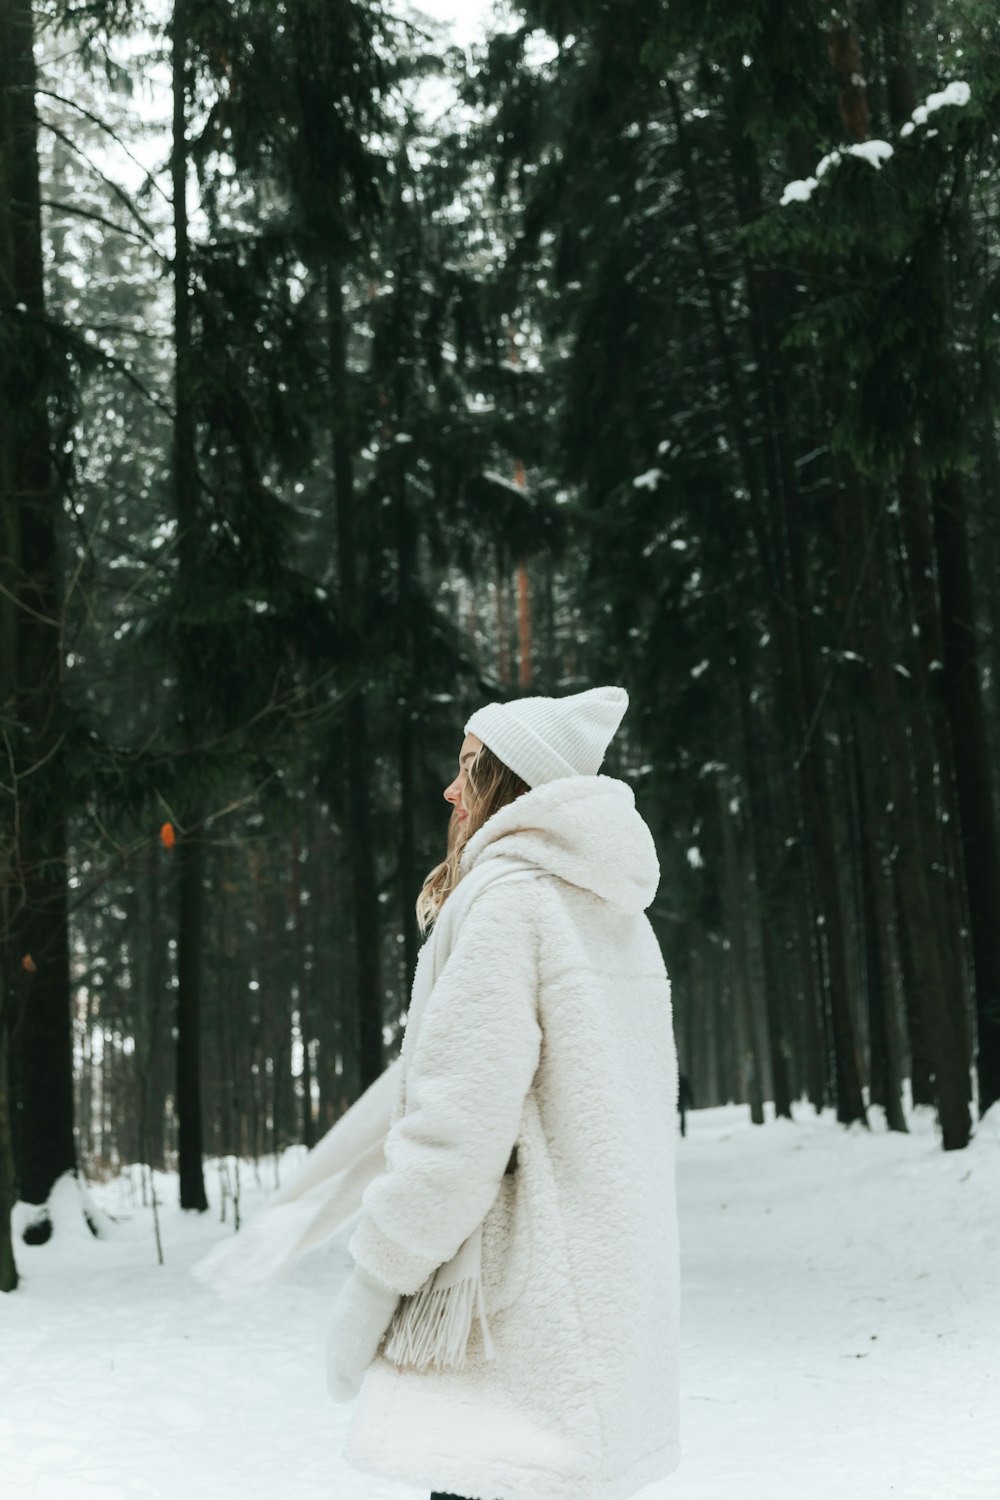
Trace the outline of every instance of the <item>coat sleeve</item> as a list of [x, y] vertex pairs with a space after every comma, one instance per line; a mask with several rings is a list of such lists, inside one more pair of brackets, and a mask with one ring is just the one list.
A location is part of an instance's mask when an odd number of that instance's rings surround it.
[[362, 1217], [348, 1245], [355, 1261], [365, 1271], [404, 1294], [414, 1293], [438, 1266], [450, 1260], [492, 1207], [520, 1127], [524, 1103], [539, 1061], [542, 1035], [538, 1017], [538, 956], [533, 891], [535, 880], [487, 887], [464, 914], [454, 946], [426, 1002], [406, 1071], [406, 1110], [385, 1139], [385, 1170], [368, 1185], [362, 1200]]

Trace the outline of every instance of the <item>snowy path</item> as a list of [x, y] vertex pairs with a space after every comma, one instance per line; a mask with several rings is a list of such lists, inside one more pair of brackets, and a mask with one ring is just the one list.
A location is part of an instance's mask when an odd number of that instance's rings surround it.
[[[751, 1129], [744, 1109], [729, 1107], [691, 1114], [679, 1166], [683, 1252], [682, 1467], [641, 1494], [648, 1500], [1000, 1500], [1000, 1110], [993, 1111], [968, 1152], [944, 1155], [925, 1111], [918, 1112], [909, 1138], [845, 1130], [799, 1106], [796, 1122]], [[326, 1397], [323, 1375], [325, 1312], [348, 1265], [345, 1237], [316, 1252], [252, 1311], [237, 1312], [187, 1276], [187, 1268], [219, 1235], [217, 1182], [208, 1174], [214, 1211], [202, 1217], [163, 1210], [166, 1267], [157, 1267], [149, 1211], [132, 1202], [124, 1182], [110, 1183], [96, 1195], [117, 1223], [109, 1240], [95, 1241], [77, 1222], [51, 1247], [18, 1250], [23, 1289], [0, 1301], [0, 1498], [8, 1500], [427, 1500], [426, 1492], [357, 1474], [340, 1460], [341, 1435], [349, 1413]]]

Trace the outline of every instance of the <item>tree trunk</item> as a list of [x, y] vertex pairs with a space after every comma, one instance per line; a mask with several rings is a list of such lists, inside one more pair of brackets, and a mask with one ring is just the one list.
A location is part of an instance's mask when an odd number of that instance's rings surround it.
[[884, 51], [889, 116], [892, 124], [896, 129], [909, 118], [918, 102], [913, 55], [907, 28], [907, 11], [906, 0], [877, 0]]
[[[862, 644], [872, 667], [872, 700], [879, 736], [885, 744], [889, 802], [899, 861], [899, 918], [906, 925], [915, 962], [913, 980], [934, 1072], [934, 1094], [945, 1149], [960, 1149], [968, 1143], [970, 1124], [968, 1105], [968, 1061], [964, 1052], [962, 1031], [950, 993], [957, 977], [949, 971], [947, 944], [941, 933], [948, 914], [938, 910], [931, 896], [928, 873], [938, 853], [927, 837], [933, 838], [935, 824], [925, 816], [933, 807], [934, 785], [920, 786], [915, 779], [923, 764], [921, 751], [913, 745], [913, 733], [921, 734], [926, 726], [919, 717], [908, 738], [900, 693], [900, 678], [894, 667], [901, 651], [892, 631], [893, 580], [889, 570], [886, 536], [876, 487], [851, 472], [849, 476], [861, 522], [844, 529], [863, 537], [868, 565], [860, 579]], [[853, 561], [856, 570], [864, 568], [864, 558], [856, 551]]]
[[943, 947], [951, 1004], [962, 1034], [964, 1051], [972, 1057], [970, 999], [974, 987], [966, 928], [968, 906], [961, 849], [960, 826], [951, 739], [943, 681], [944, 647], [936, 579], [930, 506], [920, 467], [920, 450], [915, 441], [908, 446], [897, 480], [900, 503], [898, 517], [913, 644], [914, 694], [920, 717], [914, 719], [914, 775], [917, 788], [917, 805], [928, 849], [932, 851], [926, 874]]
[[[516, 567], [518, 610], [518, 679], [520, 692], [527, 694], [531, 689], [533, 674], [532, 643], [532, 619], [530, 579], [527, 563], [522, 559]], [[523, 485], [523, 468], [519, 465], [520, 481]]]
[[513, 683], [513, 670], [510, 631], [510, 613], [508, 593], [507, 558], [503, 538], [497, 538], [495, 545], [495, 622], [497, 649], [497, 674], [499, 681], [509, 688]]
[[[182, 607], [187, 607], [196, 588], [197, 568], [198, 481], [192, 379], [190, 260], [186, 195], [187, 175], [186, 104], [188, 85], [186, 7], [175, 0], [171, 24], [171, 47], [173, 104], [171, 170], [175, 243], [173, 266], [175, 305], [174, 326], [175, 362], [174, 479], [178, 535], [179, 590]], [[203, 1173], [201, 1070], [202, 849], [199, 810], [192, 809], [175, 843], [179, 886], [177, 1037], [177, 1097], [180, 1204], [183, 1209], [207, 1210]], [[197, 665], [192, 659], [192, 645], [184, 631], [180, 647], [178, 683], [184, 740], [187, 748], [194, 749], [199, 728], [194, 710]]]
[[11, 1125], [10, 1068], [9, 1064], [10, 1010], [5, 1001], [9, 988], [6, 963], [0, 960], [0, 1067], [0, 1292], [10, 1292], [16, 1289], [19, 1281], [11, 1234], [11, 1215], [17, 1199], [15, 1167]]
[[716, 777], [717, 809], [722, 836], [724, 901], [728, 914], [727, 930], [730, 935], [731, 948], [725, 968], [728, 972], [741, 1041], [741, 1067], [747, 1087], [752, 1124], [764, 1124], [763, 1093], [763, 1073], [758, 1053], [754, 998], [746, 931], [745, 893], [747, 882], [737, 849], [732, 816], [728, 810], [729, 793], [720, 772]]
[[755, 916], [760, 936], [764, 1009], [775, 1116], [792, 1119], [788, 1066], [790, 1050], [786, 1033], [785, 1007], [783, 1003], [785, 988], [780, 976], [781, 966], [778, 954], [770, 889], [777, 861], [774, 839], [774, 815], [750, 692], [752, 687], [747, 666], [738, 653], [736, 659], [741, 679], [736, 686], [737, 705], [740, 721], [748, 804], [747, 822], [751, 859], [755, 874]]
[[[13, 959], [5, 968], [10, 988], [3, 1001], [16, 1052], [14, 1080], [19, 1110], [17, 1134], [21, 1198], [32, 1204], [44, 1205], [56, 1180], [66, 1171], [76, 1171], [67, 899], [67, 822], [53, 783], [53, 761], [63, 737], [59, 723], [62, 681], [62, 571], [58, 547], [60, 501], [52, 467], [47, 385], [50, 365], [45, 319], [32, 10], [29, 0], [6, 0], [0, 12], [0, 173], [4, 204], [0, 216], [0, 304], [7, 327], [4, 387], [15, 397], [3, 420], [4, 540], [9, 546], [15, 597], [3, 640], [13, 650], [11, 675], [4, 684], [12, 722], [25, 727], [16, 746], [15, 817], [4, 832], [12, 857], [6, 938]], [[39, 1244], [51, 1236], [51, 1222], [43, 1213], [24, 1236]]]
[[[790, 565], [800, 721], [806, 726], [797, 761], [803, 778], [803, 814], [815, 884], [817, 922], [822, 926], [828, 969], [837, 1117], [841, 1123], [866, 1122], [853, 1018], [851, 1014], [845, 928], [834, 833], [833, 806], [821, 727], [822, 707], [816, 673], [816, 653], [811, 624], [811, 604], [802, 521], [802, 507], [794, 484], [794, 468], [788, 455], [784, 467], [783, 497], [785, 533]], [[787, 421], [787, 412], [778, 412], [779, 425]]]
[[[398, 760], [400, 795], [398, 890], [400, 895], [400, 919], [403, 938], [404, 1010], [409, 1002], [409, 986], [420, 949], [415, 907], [419, 881], [416, 856], [414, 708], [416, 700], [414, 685], [419, 669], [413, 642], [413, 622], [414, 580], [418, 563], [416, 534], [407, 491], [407, 479], [404, 464], [400, 459], [393, 490], [394, 523], [397, 570], [396, 608], [396, 647], [402, 675], [402, 686], [398, 703]], [[403, 377], [396, 384], [395, 415], [398, 430], [405, 430], [406, 416]]]
[[975, 612], [961, 476], [952, 470], [931, 480], [933, 522], [944, 645], [944, 691], [951, 728], [975, 981], [978, 1043], [979, 1114], [984, 1114], [1000, 1097], [1000, 901], [1000, 860], [993, 797], [993, 769], [989, 759], [975, 629]]
[[822, 965], [806, 864], [803, 859], [803, 875], [798, 884], [795, 907], [802, 980], [805, 1047], [808, 1095], [817, 1114], [835, 1100], [830, 1062], [830, 1051], [826, 1043]]
[[[768, 416], [762, 448], [773, 527], [772, 550], [781, 563], [777, 576], [784, 578], [791, 609], [777, 608], [773, 617], [784, 660], [789, 664], [788, 696], [795, 709], [789, 717], [798, 730], [795, 768], [801, 783], [801, 809], [806, 852], [811, 867], [816, 915], [827, 959], [837, 1116], [841, 1123], [866, 1122], [850, 998], [845, 927], [834, 836], [833, 803], [820, 724], [822, 711], [817, 679], [817, 657], [812, 628], [812, 603], [802, 505], [789, 438], [792, 428], [787, 399], [788, 377], [780, 344], [786, 321], [776, 281], [747, 261], [747, 291], [751, 335], [763, 407]], [[759, 165], [752, 140], [734, 123], [729, 134], [736, 202], [743, 222], [750, 223], [763, 212]]]
[[151, 1171], [166, 1169], [164, 1133], [169, 1060], [172, 1049], [168, 976], [166, 971], [164, 934], [161, 925], [161, 880], [159, 862], [164, 852], [157, 843], [150, 842], [145, 864], [146, 886], [146, 923], [143, 935], [146, 945], [146, 961], [144, 966], [145, 1004], [149, 1012], [149, 1038], [150, 1054], [145, 1075], [146, 1101], [142, 1128], [145, 1142], [145, 1159]]
[[896, 995], [891, 951], [892, 905], [887, 887], [872, 796], [874, 746], [867, 742], [864, 754], [857, 738], [854, 743], [854, 772], [856, 779], [860, 850], [861, 909], [870, 1031], [870, 1102], [882, 1105], [889, 1130], [906, 1133], [907, 1127], [902, 1104], [902, 1074], [896, 1018]]
[[[359, 681], [348, 696], [343, 727], [347, 786], [348, 847], [355, 956], [355, 1017], [359, 1092], [363, 1092], [384, 1069], [383, 1016], [380, 952], [380, 924], [371, 798], [372, 757], [369, 747], [366, 683]], [[353, 476], [354, 420], [347, 355], [346, 321], [340, 264], [332, 259], [326, 265], [327, 330], [331, 404], [330, 413], [340, 599], [344, 623], [361, 651], [365, 628], [359, 597], [359, 564], [355, 522], [356, 499]]]
[[[949, 769], [953, 766], [976, 998], [978, 1042], [977, 1059], [980, 1115], [1000, 1097], [1000, 922], [1000, 854], [975, 631], [975, 606], [962, 479], [954, 469], [931, 478], [933, 535], [942, 634], [943, 696], [950, 727], [950, 748], [939, 755], [942, 784], [949, 795]], [[905, 0], [878, 0], [887, 64], [888, 101], [891, 124], [900, 126], [917, 103], [916, 73]], [[921, 571], [923, 589], [931, 588], [929, 561]], [[909, 492], [913, 489], [915, 450], [910, 450]], [[959, 942], [953, 938], [952, 963], [958, 960]], [[946, 284], [949, 270], [942, 258], [940, 274]]]

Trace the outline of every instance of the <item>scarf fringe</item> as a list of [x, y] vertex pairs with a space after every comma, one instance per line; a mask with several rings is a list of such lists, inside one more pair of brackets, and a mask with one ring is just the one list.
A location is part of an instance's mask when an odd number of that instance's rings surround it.
[[485, 1357], [491, 1360], [496, 1352], [487, 1322], [483, 1287], [479, 1276], [469, 1276], [448, 1285], [434, 1286], [434, 1276], [416, 1293], [402, 1298], [389, 1330], [383, 1351], [386, 1357], [396, 1364], [422, 1369], [432, 1363], [441, 1368], [461, 1368], [465, 1363], [474, 1312], [478, 1316], [483, 1334]]

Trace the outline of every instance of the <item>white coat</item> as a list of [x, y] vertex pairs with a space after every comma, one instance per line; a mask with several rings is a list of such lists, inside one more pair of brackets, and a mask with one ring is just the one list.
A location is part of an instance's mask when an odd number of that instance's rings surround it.
[[350, 1249], [358, 1265], [403, 1294], [413, 1293], [483, 1220], [482, 1279], [495, 1357], [485, 1358], [479, 1323], [473, 1323], [466, 1363], [458, 1369], [399, 1367], [379, 1353], [367, 1370], [352, 1416], [343, 1455], [356, 1469], [479, 1500], [622, 1500], [679, 1466], [678, 1332], [680, 1310], [675, 1155], [678, 1077], [668, 977], [646, 910], [655, 893], [660, 873], [652, 838], [626, 782], [601, 775], [568, 777], [534, 787], [488, 819], [462, 852], [465, 877], [492, 859], [527, 861], [538, 873], [487, 884], [463, 916], [448, 958], [425, 1003], [411, 1055], [402, 1057], [406, 1108], [393, 1107], [384, 1146], [385, 1168], [368, 1183]]

